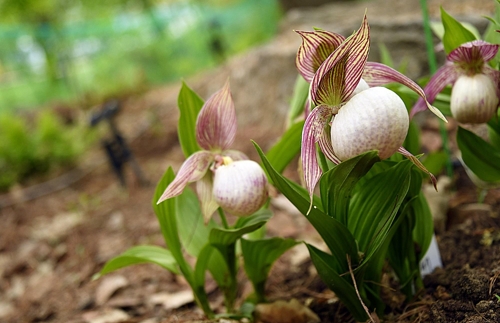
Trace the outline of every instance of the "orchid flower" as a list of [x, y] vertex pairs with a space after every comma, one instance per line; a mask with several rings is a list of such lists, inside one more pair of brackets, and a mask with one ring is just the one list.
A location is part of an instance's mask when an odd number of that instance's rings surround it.
[[[488, 66], [487, 62], [495, 57], [499, 49], [499, 45], [491, 44], [482, 40], [475, 40], [463, 44], [449, 53], [446, 63], [440, 68], [437, 71], [424, 89], [429, 101], [433, 102], [438, 94], [449, 84], [453, 84], [452, 89], [450, 105], [452, 115], [459, 123], [484, 123], [491, 119], [495, 114], [497, 110], [500, 96], [500, 72]], [[418, 100], [411, 113], [413, 115], [425, 108], [422, 100]]]
[[[335, 164], [370, 150], [378, 150], [381, 159], [387, 158], [397, 151], [409, 158], [420, 168], [429, 173], [418, 160], [401, 146], [407, 134], [409, 123], [409, 117], [404, 103], [394, 92], [378, 86], [393, 82], [398, 82], [408, 87], [421, 96], [429, 109], [445, 121], [444, 116], [434, 107], [427, 102], [424, 91], [413, 81], [390, 67], [379, 63], [367, 62], [369, 50], [369, 26], [365, 15], [361, 26], [354, 34], [347, 38], [335, 33], [319, 30], [311, 32], [296, 31], [303, 39], [298, 51], [296, 62], [299, 72], [310, 85], [309, 97], [312, 110], [307, 116], [302, 135], [301, 160], [306, 187], [311, 197], [322, 172], [318, 164], [316, 152], [316, 142], [327, 158]], [[435, 178], [430, 174], [434, 183]]]
[[[223, 88], [211, 96], [204, 104], [198, 115], [196, 125], [196, 139], [199, 145], [203, 149], [192, 154], [181, 166], [175, 178], [167, 187], [157, 203], [160, 203], [170, 198], [180, 195], [189, 183], [196, 182], [196, 188], [201, 204], [201, 209], [206, 223], [219, 206], [235, 215], [242, 216], [249, 215], [260, 209], [267, 199], [267, 179], [264, 172], [257, 163], [250, 161], [246, 155], [240, 151], [228, 149], [235, 139], [237, 123], [234, 105], [230, 92], [229, 82], [226, 82]], [[223, 176], [228, 172], [226, 168], [230, 169], [231, 177]]]

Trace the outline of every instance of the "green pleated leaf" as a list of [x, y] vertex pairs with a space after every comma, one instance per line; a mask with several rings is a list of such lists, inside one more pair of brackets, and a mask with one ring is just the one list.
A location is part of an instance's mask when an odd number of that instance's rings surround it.
[[376, 162], [380, 160], [376, 151], [372, 151], [352, 158], [341, 163], [330, 170], [323, 175], [320, 180], [320, 188], [322, 204], [327, 215], [333, 217], [345, 225], [347, 225], [349, 203], [351, 198], [353, 189], [358, 182], [371, 168]]
[[244, 268], [248, 278], [252, 281], [257, 298], [257, 302], [261, 302], [265, 301], [264, 296], [264, 290], [266, 281], [273, 263], [286, 251], [299, 243], [299, 242], [293, 239], [277, 238], [254, 240], [241, 239], [241, 245], [244, 262]]
[[183, 82], [178, 97], [178, 107], [180, 111], [180, 114], [178, 126], [178, 134], [180, 143], [185, 157], [189, 156], [200, 149], [196, 139], [196, 122], [198, 114], [202, 107], [204, 102], [198, 95]]
[[133, 247], [116, 257], [108, 261], [95, 278], [97, 278], [103, 275], [124, 267], [136, 264], [151, 263], [156, 264], [178, 275], [179, 272], [176, 261], [169, 250], [161, 247], [148, 245], [146, 246], [137, 246]]
[[158, 205], [157, 202], [166, 188], [173, 180], [175, 176], [171, 167], [169, 167], [157, 185], [152, 202], [153, 208], [160, 224], [161, 231], [166, 244], [172, 255], [179, 265], [181, 270], [181, 271], [188, 281], [191, 282], [192, 278], [192, 269], [186, 261], [184, 257], [178, 232], [176, 208], [176, 202], [177, 198], [168, 199]]
[[462, 155], [462, 159], [469, 169], [478, 177], [482, 180], [490, 183], [499, 182], [500, 180], [500, 150], [485, 141], [473, 133], [461, 127], [459, 127], [457, 134], [457, 143]]
[[447, 54], [448, 54], [453, 50], [457, 48], [461, 45], [467, 42], [475, 40], [476, 38], [472, 32], [471, 32], [460, 23], [451, 16], [441, 7], [441, 18], [443, 23], [444, 29], [443, 42], [444, 48]]
[[[388, 255], [391, 266], [394, 270], [400, 282], [401, 289], [409, 298], [413, 294], [411, 281], [412, 282], [418, 272], [418, 262], [416, 258], [414, 244], [412, 234], [415, 224], [415, 217], [420, 215], [415, 214], [408, 204], [399, 217], [398, 220], [397, 230], [392, 230], [392, 240], [388, 251]], [[413, 202], [416, 199], [412, 199]], [[380, 270], [382, 269], [380, 265]]]
[[216, 248], [209, 244], [207, 244], [200, 251], [196, 262], [194, 274], [194, 280], [196, 284], [197, 288], [204, 288], [206, 275], [205, 274], [208, 269], [212, 276], [217, 283], [218, 286], [222, 289], [228, 288], [229, 284], [229, 273], [227, 265], [219, 251]]
[[500, 111], [497, 111], [497, 116], [495, 116], [487, 123], [488, 125], [488, 133], [491, 144], [500, 150], [500, 118], [498, 115]]
[[[484, 34], [483, 39], [488, 42], [494, 44], [500, 44], [500, 34], [496, 30], [500, 29], [500, 3], [496, 2], [495, 5], [496, 8], [494, 17], [484, 17], [490, 21], [486, 30]], [[500, 51], [490, 63], [495, 68], [500, 60]]]
[[427, 251], [430, 245], [434, 232], [433, 217], [426, 199], [422, 192], [421, 192], [411, 206], [415, 215], [415, 226], [413, 232], [413, 239], [415, 243], [419, 246], [420, 251], [418, 261], [420, 261], [423, 257]]
[[209, 240], [211, 244], [217, 247], [220, 246], [225, 246], [233, 244], [246, 233], [253, 232], [261, 227], [271, 218], [271, 214], [267, 213], [259, 213], [246, 217], [240, 218], [233, 229], [228, 229], [214, 228], [210, 231]]
[[198, 198], [194, 192], [189, 188], [187, 187], [180, 196], [177, 197], [176, 214], [177, 214], [178, 232], [183, 248], [191, 255], [196, 257], [203, 247], [207, 244], [210, 230], [217, 225], [211, 219], [208, 224], [205, 225]]
[[409, 125], [408, 133], [402, 146], [412, 154], [417, 156], [420, 152], [420, 129], [417, 124], [413, 121], [411, 121]]
[[348, 273], [344, 274], [341, 278], [338, 271], [330, 265], [335, 261], [332, 256], [322, 251], [311, 245], [307, 244], [312, 261], [319, 275], [323, 281], [339, 298], [356, 320], [360, 322], [365, 322], [368, 320], [368, 316], [363, 307], [356, 293], [356, 291]]
[[446, 165], [448, 158], [446, 152], [442, 151], [434, 151], [436, 152], [431, 152], [425, 155], [424, 156], [422, 160], [422, 164], [426, 167], [429, 172], [433, 174], [439, 174], [442, 172]]
[[300, 151], [301, 144], [302, 130], [304, 125], [304, 121], [300, 121], [292, 125], [281, 137], [278, 142], [269, 149], [266, 155], [271, 164], [273, 165], [277, 171], [281, 173], [292, 160], [297, 156]]
[[365, 253], [365, 258], [364, 263], [370, 259], [384, 243], [387, 239], [397, 213], [403, 202], [409, 189], [411, 180], [410, 171], [412, 165], [410, 161], [406, 160], [397, 164], [393, 167], [372, 177], [363, 183], [363, 185], [358, 185], [356, 192], [352, 199], [349, 208], [349, 218], [348, 227], [355, 237], [361, 251]]
[[274, 184], [287, 199], [291, 201], [298, 210], [304, 215], [317, 231], [330, 249], [336, 260], [332, 265], [338, 272], [345, 272], [347, 268], [346, 254], [350, 256], [352, 260], [353, 266], [357, 266], [359, 259], [357, 245], [353, 236], [345, 226], [337, 220], [323, 213], [315, 204], [310, 209], [310, 202], [302, 193], [295, 189], [293, 185], [273, 168], [258, 145], [254, 144], [262, 160], [263, 165]]

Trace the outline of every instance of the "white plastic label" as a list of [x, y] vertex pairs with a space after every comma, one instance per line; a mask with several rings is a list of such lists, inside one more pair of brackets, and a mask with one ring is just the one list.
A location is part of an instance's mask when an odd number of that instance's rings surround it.
[[437, 243], [435, 235], [433, 235], [430, 245], [425, 255], [420, 262], [420, 268], [421, 276], [423, 277], [433, 272], [435, 268], [439, 268], [443, 267], [439, 249]]

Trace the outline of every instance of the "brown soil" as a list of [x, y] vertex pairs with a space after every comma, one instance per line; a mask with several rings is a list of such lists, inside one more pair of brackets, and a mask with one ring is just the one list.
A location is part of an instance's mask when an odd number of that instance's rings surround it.
[[[126, 168], [127, 188], [121, 188], [106, 163], [97, 164], [86, 176], [64, 189], [36, 199], [3, 207], [0, 211], [0, 311], [2, 322], [96, 322], [113, 308], [126, 316], [114, 322], [140, 322], [147, 319], [155, 319], [147, 322], [191, 322], [204, 318], [191, 302], [175, 309], [152, 303], [151, 296], [163, 292], [175, 293], [187, 290], [184, 280], [152, 265], [141, 265], [123, 269], [112, 275], [125, 281], [109, 297], [101, 301], [98, 289], [103, 285], [104, 278], [93, 282], [92, 275], [99, 271], [105, 261], [134, 245], [141, 244], [163, 245], [160, 230], [151, 206], [154, 184], [169, 164], [177, 169], [183, 159], [175, 134], [175, 118], [168, 114], [158, 114], [157, 106], [147, 107], [152, 95], [166, 95], [164, 90], [141, 97], [126, 100], [119, 124], [127, 132], [137, 131], [137, 127], [126, 127], [127, 120], [143, 120], [145, 115], [156, 114], [161, 116], [157, 125], [150, 127], [130, 142], [135, 156], [152, 185], [141, 186], [130, 169]], [[397, 303], [384, 320], [390, 322], [500, 322], [500, 282], [500, 221], [498, 214], [500, 203], [500, 190], [490, 190], [483, 205], [472, 204], [476, 201], [476, 190], [462, 171], [457, 174], [457, 190], [449, 201], [449, 230], [437, 236], [445, 267], [424, 278], [426, 287], [412, 303]], [[310, 305], [323, 322], [349, 322], [349, 316], [317, 277], [306, 257], [300, 257], [304, 250], [297, 249], [281, 258], [274, 267], [268, 285], [268, 300], [296, 298]], [[284, 208], [275, 207], [275, 217], [269, 222], [268, 231], [269, 236], [284, 236], [313, 241], [318, 238], [302, 217]], [[221, 309], [220, 294], [215, 289], [210, 295], [215, 308]], [[102, 153], [97, 149], [88, 158], [99, 159]], [[243, 283], [242, 296], [249, 290], [248, 283]], [[239, 136], [252, 136], [243, 129]], [[178, 88], [173, 86], [165, 91], [176, 92]], [[164, 107], [168, 112], [173, 107]]]

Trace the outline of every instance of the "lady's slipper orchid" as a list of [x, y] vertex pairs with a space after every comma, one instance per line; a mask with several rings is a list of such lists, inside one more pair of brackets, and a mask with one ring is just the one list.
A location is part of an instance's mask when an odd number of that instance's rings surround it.
[[[189, 183], [196, 182], [196, 188], [201, 204], [201, 208], [206, 223], [220, 205], [224, 210], [226, 205], [219, 203], [224, 200], [218, 192], [226, 187], [231, 187], [234, 193], [231, 197], [231, 206], [226, 210], [237, 216], [250, 215], [262, 206], [267, 198], [267, 186], [261, 183], [268, 181], [265, 176], [255, 183], [256, 174], [255, 165], [247, 166], [248, 158], [243, 152], [228, 149], [235, 139], [237, 123], [234, 105], [230, 92], [229, 82], [226, 82], [225, 86], [209, 98], [204, 104], [198, 115], [196, 126], [196, 138], [199, 145], [203, 150], [198, 151], [191, 155], [182, 165], [175, 178], [166, 189], [157, 203], [160, 203], [170, 198], [180, 195], [184, 189]], [[233, 178], [238, 177], [239, 181], [235, 183], [234, 179], [218, 179], [219, 168], [224, 166], [224, 162], [239, 165], [232, 173]]]
[[[259, 210], [266, 201], [268, 196], [267, 187], [267, 178], [264, 172], [258, 163], [250, 160], [245, 160], [233, 161], [230, 157], [225, 157], [220, 165], [215, 171], [213, 186], [213, 195], [216, 202], [225, 210], [237, 216], [244, 216], [252, 214]], [[245, 195], [245, 198], [240, 198]]]
[[[311, 196], [322, 172], [318, 164], [316, 153], [316, 142], [328, 159], [337, 164], [344, 160], [370, 150], [378, 150], [380, 158], [387, 158], [397, 151], [409, 158], [420, 168], [428, 172], [418, 160], [401, 146], [408, 131], [409, 119], [404, 103], [394, 92], [378, 86], [394, 82], [404, 84], [422, 97], [428, 108], [444, 120], [444, 116], [427, 102], [424, 91], [413, 81], [390, 67], [379, 63], [367, 62], [369, 50], [369, 26], [365, 15], [359, 30], [347, 38], [331, 32], [319, 30], [311, 32], [297, 31], [303, 40], [297, 55], [296, 64], [300, 74], [311, 84], [309, 93], [312, 110], [307, 116], [302, 135], [301, 159], [306, 186]], [[435, 180], [431, 174], [431, 179]]]
[[[452, 115], [459, 123], [485, 123], [494, 116], [497, 110], [500, 96], [500, 72], [488, 66], [487, 62], [495, 57], [499, 49], [499, 45], [491, 44], [481, 40], [476, 40], [463, 44], [449, 53], [447, 57], [447, 61], [434, 75], [424, 89], [429, 101], [433, 102], [438, 94], [449, 84], [453, 84], [450, 105]], [[422, 100], [419, 100], [413, 108], [411, 114], [417, 113], [425, 108]]]

